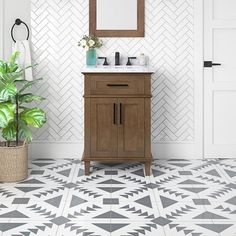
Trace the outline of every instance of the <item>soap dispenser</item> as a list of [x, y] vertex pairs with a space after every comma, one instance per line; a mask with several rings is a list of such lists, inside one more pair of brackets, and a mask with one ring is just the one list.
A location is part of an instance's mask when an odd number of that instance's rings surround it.
[[145, 66], [146, 64], [146, 57], [144, 53], [141, 53], [139, 57], [139, 62], [140, 66]]

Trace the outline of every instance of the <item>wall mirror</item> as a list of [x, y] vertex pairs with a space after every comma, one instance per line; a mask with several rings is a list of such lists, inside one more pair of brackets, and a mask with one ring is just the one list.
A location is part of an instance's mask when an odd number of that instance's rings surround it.
[[90, 34], [93, 34], [100, 37], [144, 37], [144, 33], [145, 5], [144, 0], [89, 0], [89, 30]]

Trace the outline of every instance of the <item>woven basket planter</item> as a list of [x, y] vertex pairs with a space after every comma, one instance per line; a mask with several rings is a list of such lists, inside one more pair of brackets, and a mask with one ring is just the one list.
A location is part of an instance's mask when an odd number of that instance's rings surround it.
[[5, 144], [0, 142], [0, 182], [17, 182], [26, 179], [28, 176], [28, 145], [26, 144], [21, 143], [20, 146], [15, 147], [15, 146], [6, 147]]

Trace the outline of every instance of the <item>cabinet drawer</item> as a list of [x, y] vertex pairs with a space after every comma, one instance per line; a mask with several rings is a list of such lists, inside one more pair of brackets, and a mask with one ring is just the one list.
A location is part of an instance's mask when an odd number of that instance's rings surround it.
[[114, 95], [125, 94], [144, 94], [145, 86], [145, 77], [142, 75], [106, 75], [102, 74], [104, 75], [94, 75], [90, 77], [90, 94], [93, 95], [109, 95], [116, 94]]

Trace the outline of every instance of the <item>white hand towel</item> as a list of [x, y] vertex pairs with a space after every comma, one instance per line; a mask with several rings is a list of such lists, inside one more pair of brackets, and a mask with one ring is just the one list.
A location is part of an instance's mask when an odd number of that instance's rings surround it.
[[[19, 67], [23, 69], [27, 67], [32, 65], [31, 58], [31, 54], [29, 42], [28, 40], [24, 40], [22, 41], [17, 41], [14, 43], [12, 48], [13, 52], [18, 51], [20, 54], [18, 58], [18, 63]], [[28, 68], [23, 75], [25, 80], [32, 81], [33, 79], [33, 75], [32, 68]]]

